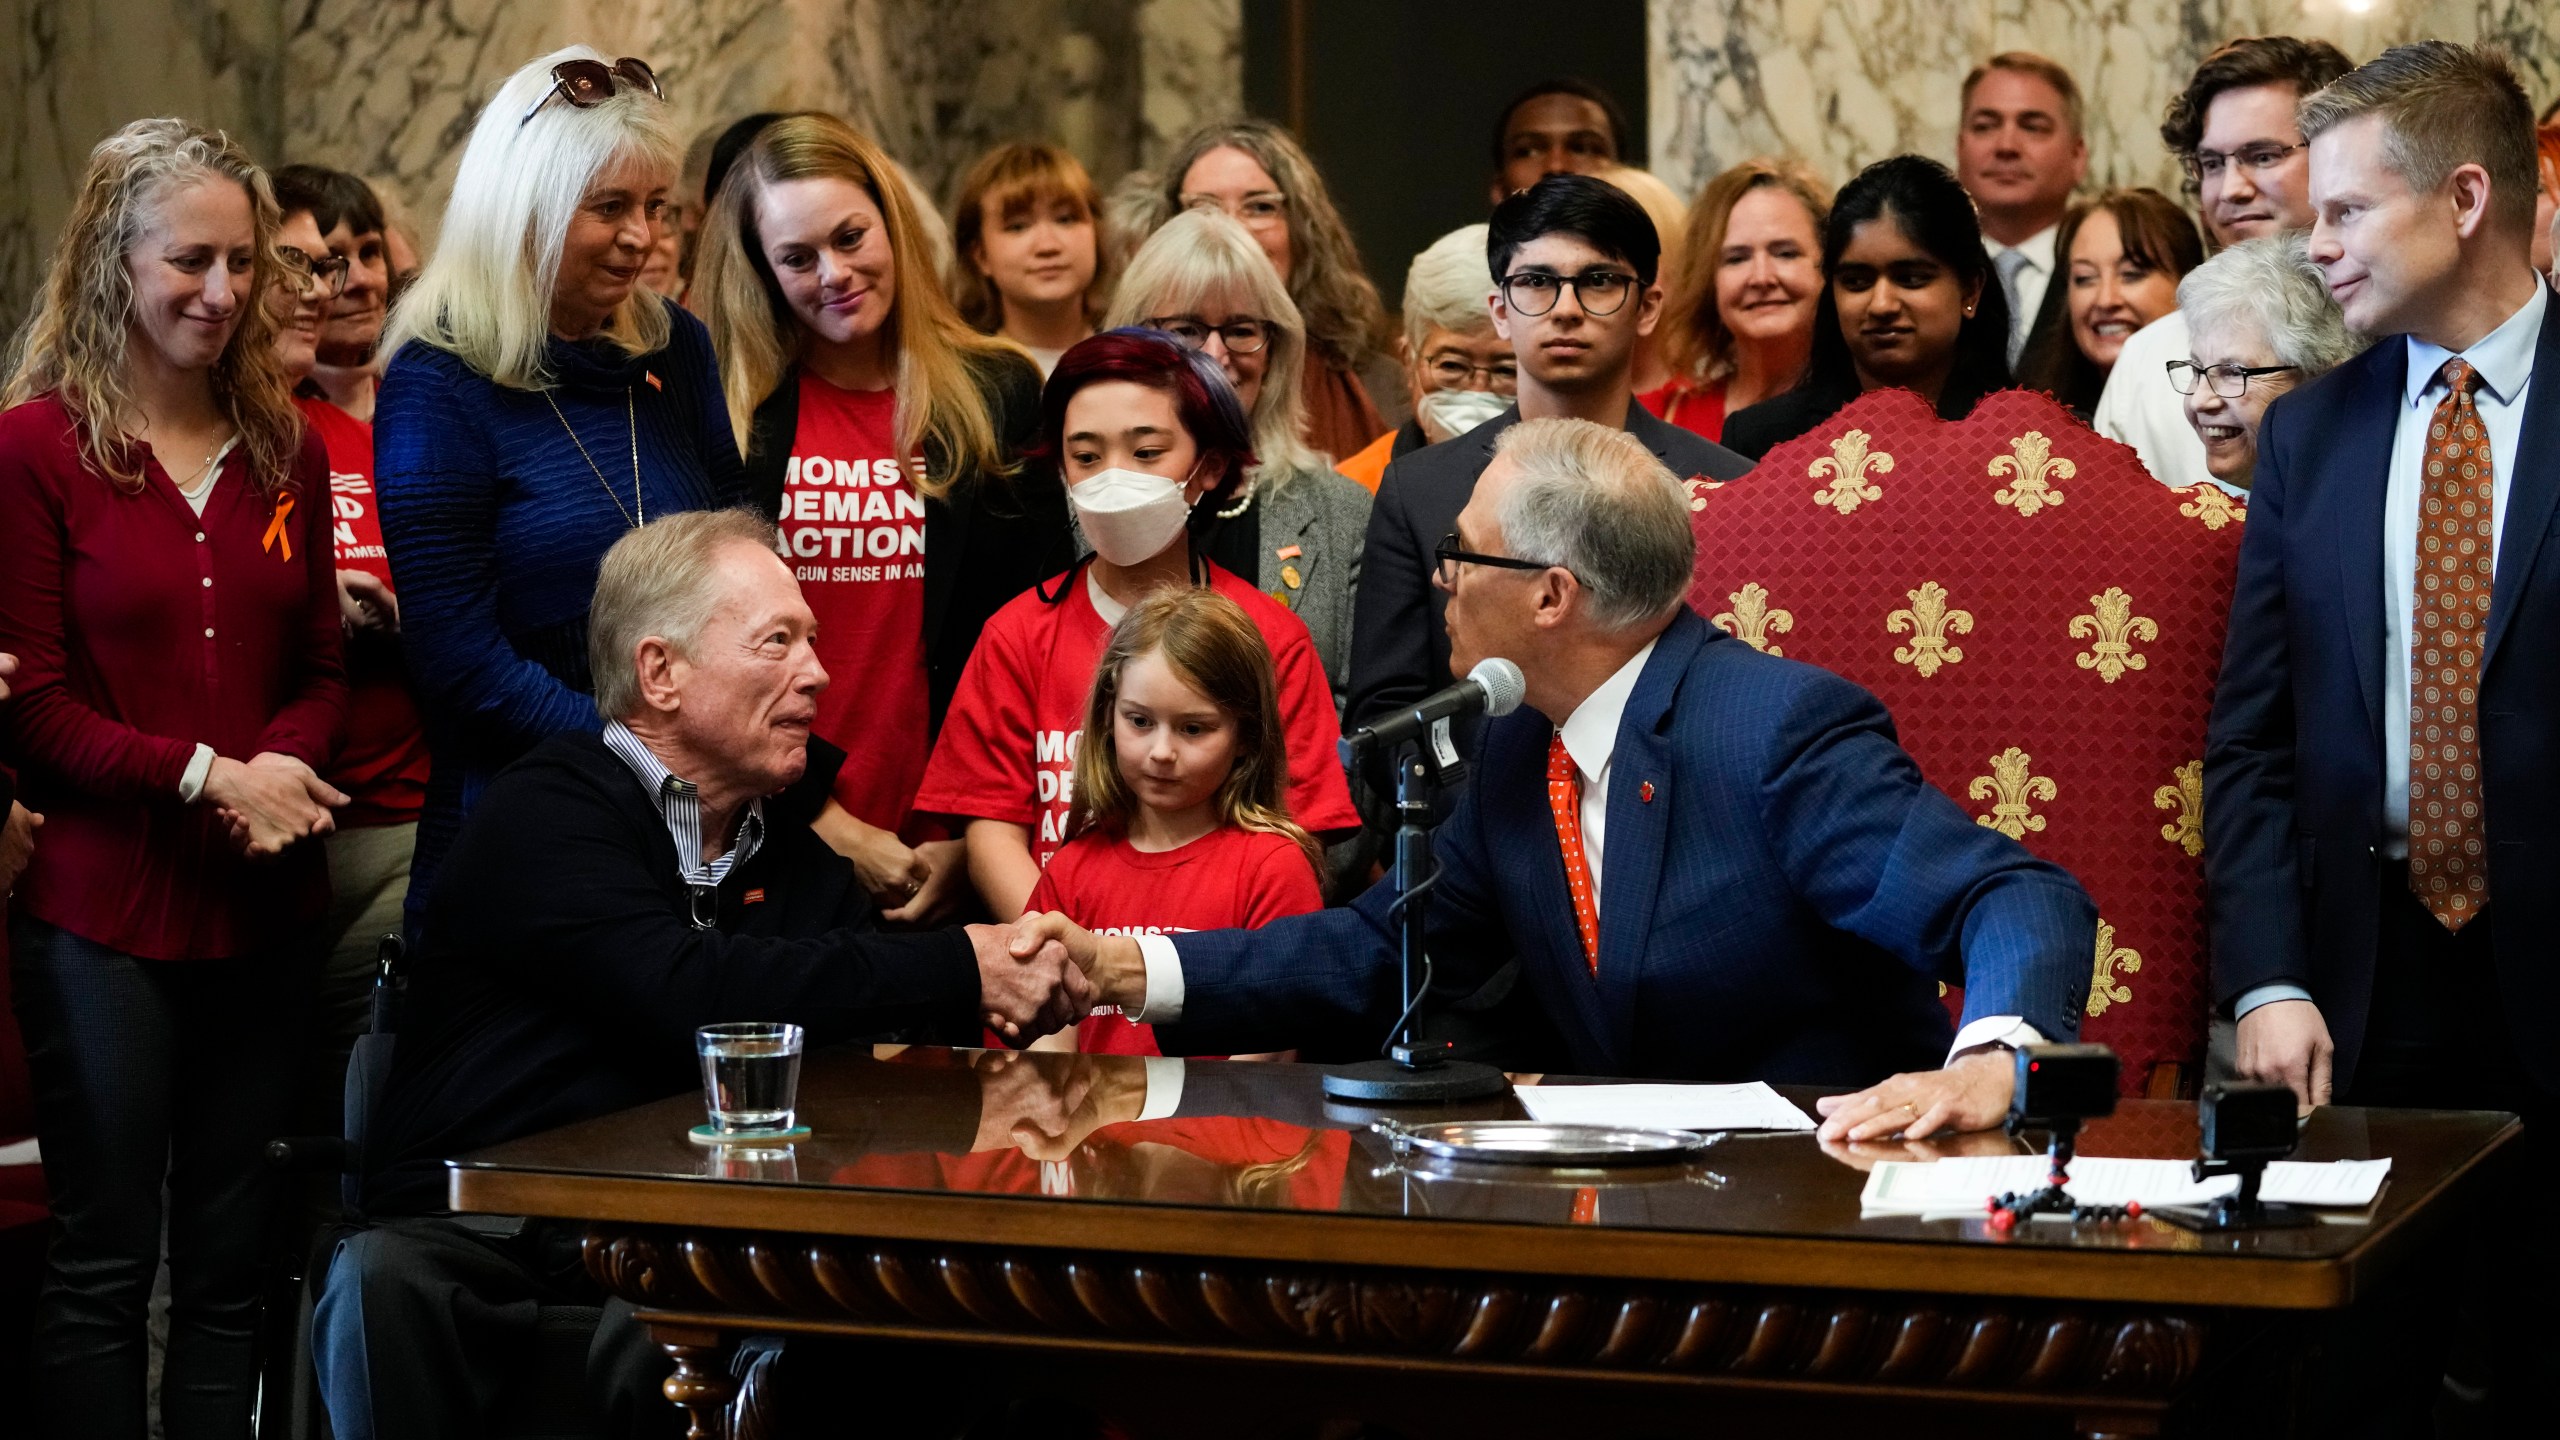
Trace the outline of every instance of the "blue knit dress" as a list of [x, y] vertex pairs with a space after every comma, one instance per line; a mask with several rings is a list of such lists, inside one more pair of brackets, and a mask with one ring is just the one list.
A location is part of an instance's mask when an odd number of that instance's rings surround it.
[[649, 518], [744, 502], [744, 478], [706, 329], [688, 313], [666, 301], [673, 332], [666, 348], [635, 358], [604, 340], [550, 342], [550, 393], [501, 387], [448, 352], [418, 342], [402, 347], [383, 377], [375, 420], [376, 479], [383, 533], [400, 601], [403, 639], [434, 762], [407, 895], [412, 943], [439, 867], [477, 796], [499, 770], [554, 733], [599, 730], [587, 653], [589, 607], [602, 555], [631, 527], [635, 430], [641, 498]]

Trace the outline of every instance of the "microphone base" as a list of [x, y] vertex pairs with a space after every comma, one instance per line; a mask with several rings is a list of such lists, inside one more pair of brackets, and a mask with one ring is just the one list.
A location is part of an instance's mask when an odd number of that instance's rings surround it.
[[1511, 1086], [1503, 1072], [1489, 1065], [1465, 1061], [1449, 1061], [1426, 1068], [1412, 1068], [1384, 1058], [1327, 1068], [1322, 1078], [1326, 1096], [1372, 1104], [1415, 1104], [1442, 1103], [1486, 1098], [1506, 1092]]

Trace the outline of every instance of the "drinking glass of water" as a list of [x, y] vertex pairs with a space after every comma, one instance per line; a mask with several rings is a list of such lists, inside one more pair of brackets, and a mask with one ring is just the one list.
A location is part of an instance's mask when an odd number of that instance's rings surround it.
[[701, 1027], [697, 1032], [697, 1048], [703, 1072], [710, 1133], [713, 1137], [749, 1139], [782, 1135], [793, 1130], [804, 1034], [801, 1026], [782, 1023], [727, 1023]]

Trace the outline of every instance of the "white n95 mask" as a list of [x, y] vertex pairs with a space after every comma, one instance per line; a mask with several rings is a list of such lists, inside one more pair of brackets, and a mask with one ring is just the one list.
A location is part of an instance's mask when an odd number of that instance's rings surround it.
[[1067, 487], [1081, 529], [1099, 556], [1116, 565], [1129, 566], [1148, 560], [1164, 550], [1183, 532], [1190, 510], [1182, 482], [1158, 475], [1115, 467], [1101, 471]]
[[1426, 426], [1435, 428], [1448, 438], [1462, 435], [1495, 418], [1508, 409], [1511, 402], [1494, 392], [1437, 390], [1427, 393], [1417, 400], [1416, 407]]

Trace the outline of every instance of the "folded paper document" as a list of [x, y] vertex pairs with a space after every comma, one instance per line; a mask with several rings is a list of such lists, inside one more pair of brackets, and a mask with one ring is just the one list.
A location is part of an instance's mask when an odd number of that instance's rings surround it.
[[[1871, 1172], [1860, 1198], [1863, 1215], [1981, 1212], [1988, 1199], [2001, 1193], [2036, 1190], [2044, 1184], [2048, 1161], [2040, 1155], [1953, 1157], [1933, 1162], [1882, 1162]], [[2146, 1207], [2204, 1204], [2237, 1190], [2237, 1176], [2220, 1176], [2199, 1182], [2192, 1178], [2191, 1161], [2081, 1156], [2071, 1163], [2066, 1191], [2080, 1204], [2114, 1206], [2137, 1202]], [[2373, 1202], [2391, 1166], [2387, 1159], [2331, 1162], [2273, 1162], [2267, 1167], [2260, 1195], [2264, 1201], [2313, 1206], [2360, 1207]]]
[[1533, 1119], [1551, 1123], [1574, 1123], [1694, 1131], [1771, 1130], [1809, 1131], [1816, 1128], [1814, 1120], [1763, 1082], [1737, 1084], [1655, 1084], [1516, 1086], [1515, 1093]]

